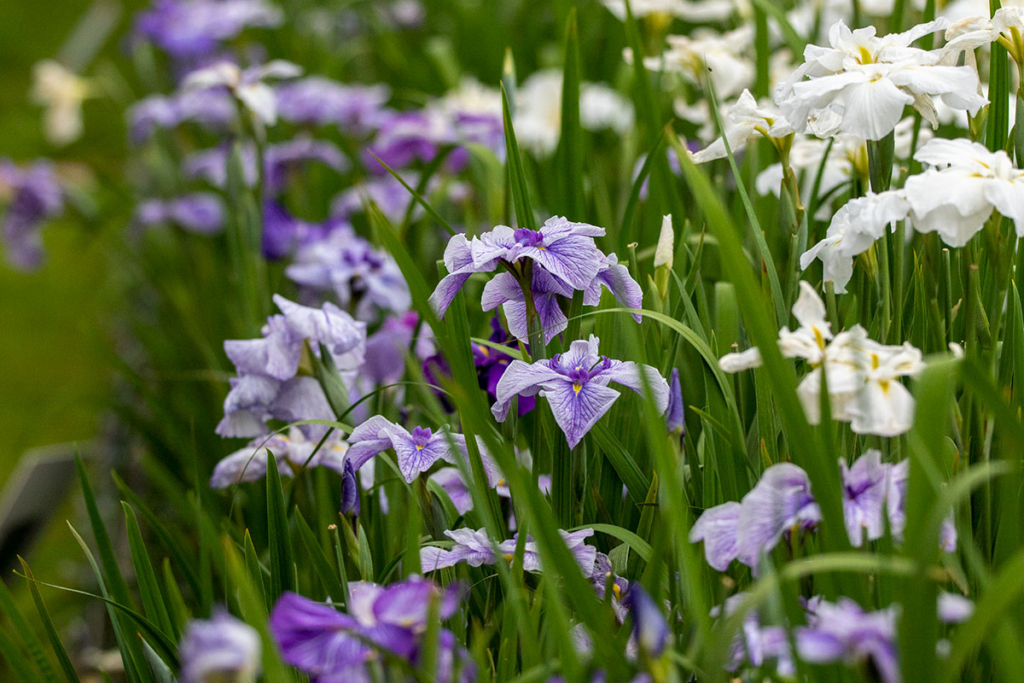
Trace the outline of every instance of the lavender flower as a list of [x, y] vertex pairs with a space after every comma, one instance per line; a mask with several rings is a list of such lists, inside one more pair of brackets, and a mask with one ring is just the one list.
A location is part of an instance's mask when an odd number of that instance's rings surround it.
[[808, 626], [796, 630], [796, 641], [798, 653], [802, 660], [812, 663], [828, 663], [842, 661], [849, 663], [869, 661], [882, 683], [898, 683], [900, 679], [898, 657], [895, 640], [896, 611], [892, 608], [876, 612], [866, 612], [854, 602], [842, 597], [838, 602], [815, 601], [809, 612]]
[[[741, 633], [737, 634], [730, 651], [730, 660], [726, 670], [733, 672], [738, 671], [744, 663], [757, 668], [763, 667], [771, 660], [775, 660], [777, 673], [783, 676], [793, 676], [795, 669], [786, 629], [780, 626], [762, 626], [759, 615], [754, 609], [744, 615]], [[746, 593], [741, 592], [728, 597], [722, 606], [713, 608], [711, 612], [713, 617], [731, 616], [747, 597]]]
[[[297, 375], [304, 344], [309, 339], [309, 349], [318, 357], [320, 343], [327, 347], [347, 383], [351, 384], [365, 353], [365, 323], [356, 322], [347, 314], [328, 302], [320, 310], [301, 306], [275, 295], [274, 300], [283, 314], [270, 317], [259, 339], [225, 341], [225, 350], [238, 372], [238, 377], [231, 380], [231, 389], [225, 400], [225, 416], [217, 428], [217, 433], [226, 437], [252, 437], [266, 432], [265, 421], [273, 418], [290, 422], [307, 419], [333, 419], [334, 415], [317, 381], [311, 377]], [[308, 434], [323, 433], [323, 428], [308, 428]]]
[[596, 247], [593, 238], [606, 234], [603, 228], [581, 223], [573, 223], [562, 217], [551, 217], [537, 231], [499, 226], [471, 241], [461, 234], [452, 237], [444, 253], [444, 262], [449, 274], [441, 280], [431, 297], [431, 303], [439, 315], [443, 315], [459, 290], [473, 273], [494, 271], [500, 263], [514, 265], [525, 259], [530, 259], [567, 287], [573, 289], [587, 290], [598, 275], [607, 259]]
[[231, 61], [222, 61], [190, 73], [183, 82], [182, 87], [185, 92], [226, 88], [240, 105], [250, 112], [254, 120], [264, 125], [274, 125], [277, 120], [276, 100], [273, 89], [264, 81], [290, 79], [299, 76], [302, 71], [299, 66], [283, 60], [274, 60], [268, 63], [243, 69]]
[[417, 161], [428, 163], [435, 157], [440, 146], [454, 142], [455, 134], [450, 121], [439, 113], [424, 108], [424, 110], [404, 112], [391, 112], [381, 117], [378, 133], [372, 144], [363, 152], [365, 166], [383, 174], [385, 170], [376, 163], [375, 156], [383, 161], [393, 169], [404, 169]]
[[218, 196], [211, 193], [193, 193], [170, 199], [152, 199], [142, 202], [136, 210], [135, 221], [142, 226], [151, 226], [170, 223], [196, 234], [212, 235], [221, 232], [224, 224], [223, 207]]
[[[268, 146], [265, 151], [264, 162], [264, 182], [267, 190], [277, 192], [283, 189], [290, 173], [303, 164], [312, 161], [318, 162], [338, 172], [346, 171], [350, 165], [346, 156], [332, 143], [301, 136], [286, 142]], [[230, 151], [226, 145], [191, 154], [185, 161], [183, 172], [189, 178], [204, 180], [219, 189], [225, 188], [227, 183], [227, 167]], [[257, 180], [256, 152], [251, 143], [243, 146], [240, 153], [243, 179], [248, 187], [255, 187]]]
[[269, 453], [275, 458], [280, 472], [283, 476], [290, 476], [302, 468], [325, 467], [343, 475], [349, 459], [346, 455], [349, 445], [335, 432], [330, 435], [317, 452], [313, 453], [320, 439], [310, 439], [299, 427], [292, 427], [287, 435], [277, 434], [265, 439], [258, 439], [222, 459], [215, 467], [210, 482], [211, 488], [224, 488], [237, 483], [258, 481], [266, 476]]
[[8, 261], [15, 267], [22, 270], [33, 270], [40, 266], [44, 258], [41, 229], [44, 222], [55, 217], [63, 211], [63, 191], [51, 164], [47, 161], [37, 161], [22, 170], [7, 159], [0, 159], [0, 200], [9, 194], [11, 198], [2, 225], [2, 239], [5, 245]]
[[447, 619], [458, 609], [462, 588], [457, 584], [444, 589], [419, 577], [413, 577], [386, 587], [367, 582], [349, 583], [349, 614], [342, 613], [330, 605], [320, 604], [293, 593], [285, 593], [276, 604], [270, 618], [270, 628], [285, 661], [313, 677], [317, 681], [367, 681], [366, 663], [374, 656], [375, 650], [383, 650], [414, 663], [418, 653], [420, 636], [426, 629], [426, 622], [432, 600], [438, 600], [440, 618]]
[[320, 77], [308, 77], [276, 86], [276, 96], [280, 118], [291, 123], [323, 125], [333, 124], [345, 132], [362, 134], [377, 126], [382, 116], [383, 107], [390, 96], [389, 88], [383, 84], [371, 85], [342, 84]]
[[[583, 304], [589, 306], [597, 306], [600, 302], [602, 288], [607, 288], [624, 308], [636, 309], [642, 308], [642, 291], [640, 285], [633, 280], [627, 267], [619, 263], [615, 254], [609, 254], [604, 260], [597, 274], [585, 290]], [[642, 316], [633, 312], [632, 316], [637, 323], [641, 322]]]
[[557, 423], [565, 434], [570, 447], [575, 447], [595, 423], [604, 415], [619, 396], [619, 392], [607, 386], [611, 382], [615, 382], [644, 395], [645, 378], [659, 412], [664, 414], [668, 403], [668, 385], [656, 370], [649, 366], [637, 366], [634, 362], [612, 360], [598, 354], [599, 340], [591, 334], [590, 341], [574, 341], [567, 353], [530, 364], [517, 360], [512, 362], [498, 383], [496, 391], [497, 399], [491, 410], [498, 422], [505, 420], [511, 400], [518, 395], [532, 396], [539, 393], [547, 398]]
[[881, 463], [881, 451], [869, 450], [856, 460], [852, 466], [848, 467], [844, 460], [840, 459], [840, 467], [842, 472], [844, 517], [852, 545], [857, 548], [863, 544], [865, 531], [868, 540], [876, 540], [882, 537], [885, 531], [885, 511], [886, 499], [893, 486], [891, 480], [894, 466]]
[[[527, 317], [527, 308], [523, 291], [515, 277], [509, 273], [499, 273], [485, 285], [480, 305], [484, 311], [489, 311], [501, 305], [511, 333], [523, 342], [528, 342], [529, 336]], [[572, 297], [572, 290], [546, 271], [538, 268], [533, 271], [531, 290], [535, 307], [543, 330], [546, 343], [562, 332], [567, 326], [568, 322], [557, 297]]]
[[[357, 185], [344, 190], [335, 197], [331, 206], [331, 215], [348, 220], [352, 215], [362, 212], [368, 201], [373, 202], [388, 219], [394, 223], [398, 223], [402, 221], [410, 203], [411, 196], [406, 188], [391, 175], [377, 177], [372, 177]], [[409, 186], [414, 187], [418, 186], [418, 175], [413, 173], [405, 172], [400, 175]], [[435, 191], [439, 184], [439, 179], [435, 178], [428, 183], [428, 194]], [[422, 207], [417, 204], [412, 216], [416, 218], [423, 215]]]
[[[464, 562], [473, 566], [494, 565], [500, 557], [510, 561], [515, 557], [518, 535], [495, 545], [499, 553], [494, 552], [494, 546], [484, 529], [475, 530], [461, 529], [444, 533], [456, 543], [448, 550], [431, 546], [421, 548], [421, 566], [424, 571], [434, 571]], [[594, 529], [584, 529], [574, 532], [558, 531], [577, 561], [584, 575], [589, 578], [593, 575], [597, 552], [595, 547], [584, 544], [585, 539], [593, 535]], [[528, 536], [525, 542], [522, 570], [535, 573], [543, 571], [536, 542]]]
[[192, 620], [187, 626], [179, 650], [182, 663], [181, 683], [206, 683], [214, 680], [226, 683], [253, 683], [260, 672], [261, 643], [258, 633], [249, 625], [233, 617], [221, 608], [217, 608], [210, 620]]
[[[374, 456], [390, 448], [396, 452], [399, 469], [409, 483], [439, 461], [468, 463], [465, 435], [442, 430], [435, 433], [429, 428], [415, 427], [411, 433], [404, 428], [387, 420], [384, 416], [376, 415], [355, 429], [349, 437], [351, 448], [349, 455], [357, 469]], [[489, 481], [497, 482], [501, 477], [500, 470], [478, 440], [482, 458]]]
[[190, 58], [208, 55], [216, 50], [220, 42], [232, 39], [248, 27], [274, 27], [282, 22], [282, 14], [276, 7], [261, 0], [155, 0], [153, 8], [141, 13], [136, 17], [135, 30], [137, 34], [149, 39], [175, 58]]
[[757, 485], [743, 499], [741, 503], [728, 502], [705, 511], [690, 531], [690, 542], [705, 541], [705, 554], [709, 565], [721, 571], [725, 570], [734, 558], [750, 567], [756, 569], [762, 554], [769, 552], [788, 531], [795, 527], [799, 528], [815, 526], [820, 519], [820, 511], [810, 491], [810, 481], [802, 469], [790, 463], [779, 463], [766, 469]]
[[329, 232], [324, 239], [311, 242], [299, 248], [293, 262], [285, 271], [287, 277], [298, 284], [316, 291], [334, 291], [341, 305], [354, 311], [356, 318], [363, 320], [374, 320], [379, 312], [405, 313], [411, 305], [411, 296], [401, 272], [393, 258], [388, 254], [375, 248], [345, 224]]
[[194, 121], [206, 129], [217, 131], [226, 129], [234, 119], [237, 111], [234, 101], [226, 92], [213, 90], [201, 92], [189, 91], [167, 96], [154, 95], [141, 100], [131, 107], [128, 113], [129, 126], [133, 142], [142, 143], [149, 139], [157, 129], [171, 129], [189, 121]]

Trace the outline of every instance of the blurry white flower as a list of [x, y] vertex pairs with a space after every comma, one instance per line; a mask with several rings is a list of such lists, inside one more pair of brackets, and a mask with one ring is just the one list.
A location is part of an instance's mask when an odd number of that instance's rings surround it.
[[[561, 130], [561, 108], [562, 76], [561, 71], [550, 69], [534, 73], [519, 86], [516, 93], [516, 106], [513, 122], [519, 145], [538, 156], [545, 157], [553, 153], [557, 147]], [[620, 135], [626, 132], [633, 126], [633, 112], [631, 104], [617, 92], [602, 84], [580, 83], [580, 107], [581, 125], [586, 129], [594, 131], [605, 129], [611, 129]]]
[[[671, 35], [666, 38], [669, 48], [663, 55], [644, 59], [647, 69], [657, 71], [678, 72], [694, 84], [701, 85], [706, 75], [711, 80], [719, 100], [725, 100], [738, 94], [753, 83], [755, 72], [753, 63], [745, 56], [752, 43], [753, 31], [752, 25], [745, 25], [732, 31], [721, 33], [699, 28], [690, 35]], [[627, 61], [632, 59], [631, 53], [626, 53]]]
[[916, 376], [925, 367], [920, 350], [907, 343], [900, 346], [885, 346], [870, 341], [864, 346], [865, 360], [864, 383], [856, 397], [848, 406], [852, 431], [859, 434], [872, 434], [882, 436], [897, 436], [908, 431], [913, 424], [915, 402], [910, 392], [898, 379], [904, 376]]
[[809, 130], [822, 138], [840, 132], [853, 134], [868, 140], [879, 140], [889, 134], [900, 120], [907, 105], [912, 105], [934, 126], [938, 125], [932, 96], [940, 96], [947, 106], [975, 113], [988, 102], [978, 94], [978, 76], [972, 67], [940, 65], [943, 54], [941, 50], [929, 51], [910, 47], [911, 43], [927, 34], [946, 28], [949, 22], [939, 20], [917, 26], [906, 32], [876, 38], [874, 26], [852, 31], [841, 21], [832, 26], [829, 33], [830, 48], [809, 45], [805, 50], [805, 63], [775, 91], [776, 102], [795, 129], [801, 132]]
[[33, 102], [45, 108], [44, 117], [44, 131], [48, 140], [54, 145], [66, 145], [80, 137], [83, 129], [82, 112], [82, 102], [91, 95], [92, 88], [89, 81], [75, 74], [54, 60], [44, 60], [33, 66], [33, 82], [30, 96]]
[[[737, 4], [734, 0], [632, 0], [629, 5], [635, 18], [663, 15], [667, 17], [677, 17], [693, 23], [721, 21], [729, 18]], [[626, 18], [626, 0], [601, 0], [607, 9], [623, 22]]]
[[963, 246], [979, 231], [995, 210], [1014, 221], [1018, 236], [1024, 236], [1024, 171], [1015, 168], [1009, 156], [1001, 150], [991, 152], [981, 144], [964, 139], [953, 140], [935, 139], [925, 144], [915, 155], [915, 159], [931, 167], [927, 172], [909, 178], [906, 183], [906, 196], [912, 210], [911, 216], [915, 229], [921, 232], [937, 232], [945, 243], [954, 247]]
[[184, 91], [202, 90], [219, 87], [226, 87], [239, 102], [259, 121], [267, 125], [275, 125], [277, 118], [277, 104], [274, 90], [264, 81], [288, 79], [298, 77], [302, 72], [301, 67], [283, 60], [274, 60], [265, 64], [243, 70], [237, 65], [231, 62], [224, 61], [188, 74], [182, 86]]
[[825, 237], [801, 256], [800, 263], [801, 269], [806, 269], [816, 257], [823, 262], [823, 279], [834, 283], [836, 293], [845, 293], [847, 284], [852, 276], [854, 259], [872, 246], [877, 239], [881, 237], [885, 229], [897, 221], [905, 219], [910, 207], [902, 190], [893, 190], [852, 200], [839, 209], [834, 216]]
[[[723, 118], [724, 137], [728, 142], [730, 148], [734, 153], [746, 145], [748, 139], [759, 135], [774, 141], [793, 135], [793, 129], [774, 105], [770, 103], [760, 106], [749, 91], [744, 89], [736, 103], [731, 106]], [[726, 145], [721, 137], [702, 150], [691, 155], [695, 164], [726, 157]]]

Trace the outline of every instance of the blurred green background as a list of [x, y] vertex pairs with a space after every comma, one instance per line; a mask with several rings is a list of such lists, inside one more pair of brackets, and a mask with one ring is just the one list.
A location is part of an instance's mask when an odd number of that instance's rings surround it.
[[[100, 189], [104, 220], [97, 221], [96, 206], [73, 208], [43, 231], [47, 257], [42, 269], [32, 273], [16, 271], [0, 258], [0, 313], [3, 317], [0, 350], [0, 482], [5, 480], [26, 448], [93, 437], [109, 402], [111, 367], [106, 359], [114, 337], [112, 321], [122, 299], [116, 263], [110, 248], [123, 230], [130, 208], [119, 196], [118, 160], [125, 150], [124, 120], [109, 97], [86, 102], [84, 139], [65, 148], [52, 148], [42, 135], [41, 110], [29, 101], [32, 65], [60, 53], [80, 21], [98, 6], [117, 15], [117, 27], [104, 38], [94, 38], [100, 50], [90, 63], [90, 70], [110, 68], [122, 49], [117, 39], [140, 2], [94, 4], [91, 0], [48, 0], [44, 2], [5, 2], [0, 29], [0, 60], [4, 75], [0, 82], [0, 153], [20, 164], [38, 157], [51, 157], [77, 174], [77, 163], [90, 168], [89, 189]], [[108, 203], [123, 205], [109, 215], [105, 208]]]

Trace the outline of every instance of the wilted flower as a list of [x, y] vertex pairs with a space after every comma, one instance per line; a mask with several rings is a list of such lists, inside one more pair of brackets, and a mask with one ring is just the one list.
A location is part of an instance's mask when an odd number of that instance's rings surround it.
[[216, 609], [210, 620], [193, 620], [188, 623], [179, 651], [182, 664], [181, 683], [210, 683], [214, 681], [229, 683], [253, 683], [260, 672], [261, 643], [258, 632], [247, 624], [233, 617], [224, 609]]
[[44, 129], [47, 139], [53, 144], [61, 146], [71, 143], [80, 137], [83, 129], [82, 112], [82, 102], [92, 94], [92, 87], [89, 82], [54, 60], [45, 60], [36, 64], [33, 69], [33, 84], [31, 94], [32, 101], [45, 108], [44, 121]]
[[630, 361], [617, 361], [599, 355], [599, 340], [591, 334], [589, 341], [573, 341], [568, 352], [530, 364], [520, 360], [513, 361], [499, 381], [496, 391], [497, 400], [492, 407], [492, 413], [498, 421], [504, 421], [513, 398], [520, 395], [531, 396], [539, 394], [547, 398], [556, 421], [564, 433], [570, 447], [575, 447], [596, 422], [604, 415], [619, 396], [619, 392], [607, 386], [612, 382], [628, 387], [641, 395], [645, 394], [645, 385], [649, 388], [659, 414], [665, 413], [668, 403], [668, 385], [655, 368], [646, 365], [638, 366]]
[[2, 237], [8, 261], [18, 269], [31, 270], [39, 267], [43, 260], [43, 247], [41, 235], [42, 223], [62, 213], [64, 205], [64, 193], [51, 164], [47, 161], [37, 161], [25, 169], [20, 168], [8, 160], [0, 158], [0, 200], [10, 199], [2, 224]]
[[283, 60], [274, 60], [265, 64], [243, 70], [236, 64], [226, 60], [190, 73], [181, 85], [184, 91], [199, 91], [224, 87], [251, 113], [255, 120], [267, 125], [274, 125], [277, 120], [277, 106], [274, 90], [264, 81], [297, 78], [302, 72], [301, 67]]
[[830, 49], [809, 44], [805, 50], [805, 63], [774, 91], [776, 101], [790, 123], [799, 132], [810, 130], [821, 138], [840, 132], [849, 133], [868, 140], [879, 140], [890, 134], [900, 120], [907, 105], [912, 105], [936, 128], [938, 123], [933, 96], [938, 96], [951, 108], [969, 111], [973, 115], [988, 102], [978, 94], [978, 75], [972, 67], [942, 65], [942, 51], [927, 51], [909, 45], [924, 36], [946, 28], [949, 22], [939, 20], [916, 26], [908, 31], [879, 38], [873, 26], [851, 31], [841, 20], [831, 27], [829, 34]]
[[223, 207], [219, 197], [211, 193], [193, 193], [175, 198], [163, 200], [159, 199], [152, 199], [142, 202], [136, 210], [135, 219], [138, 224], [145, 227], [163, 224], [173, 224], [190, 232], [208, 235], [219, 233], [223, 228], [224, 222]]

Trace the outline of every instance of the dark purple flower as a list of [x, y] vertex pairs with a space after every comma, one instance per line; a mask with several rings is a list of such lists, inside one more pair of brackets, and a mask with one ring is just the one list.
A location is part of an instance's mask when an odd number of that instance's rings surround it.
[[630, 589], [627, 598], [627, 603], [633, 622], [633, 634], [641, 650], [649, 657], [656, 658], [660, 656], [664, 650], [668, 641], [669, 632], [668, 625], [661, 610], [640, 583], [634, 583]]
[[678, 368], [673, 368], [671, 373], [669, 385], [669, 398], [668, 407], [666, 413], [666, 427], [669, 432], [674, 432], [680, 429], [680, 440], [685, 434], [685, 421], [684, 404], [682, 394]]
[[281, 23], [282, 15], [279, 9], [261, 0], [155, 0], [153, 8], [140, 13], [136, 18], [135, 25], [136, 33], [152, 41], [175, 58], [189, 58], [207, 55], [215, 51], [221, 42], [235, 37], [247, 27], [274, 27]]
[[345, 132], [361, 134], [377, 126], [381, 119], [384, 105], [390, 96], [389, 88], [384, 84], [372, 85], [343, 84], [320, 77], [309, 77], [277, 86], [276, 91], [279, 118], [296, 124], [335, 125]]
[[2, 239], [5, 245], [8, 260], [14, 267], [24, 270], [32, 270], [40, 266], [44, 258], [41, 231], [43, 223], [61, 213], [64, 206], [63, 198], [64, 194], [51, 164], [47, 161], [37, 161], [23, 170], [8, 160], [0, 159], [0, 199], [10, 192], [11, 199], [2, 223]]
[[200, 193], [189, 194], [167, 200], [151, 199], [140, 203], [135, 215], [135, 220], [142, 226], [150, 226], [164, 224], [173, 224], [187, 231], [205, 235], [213, 235], [222, 231], [224, 222], [223, 207], [220, 199], [215, 193]]
[[354, 516], [358, 516], [360, 512], [360, 497], [354, 469], [351, 460], [346, 459], [343, 473], [340, 512], [344, 515], [352, 514]]
[[410, 309], [411, 297], [407, 285], [394, 259], [387, 253], [376, 249], [347, 225], [341, 225], [330, 231], [323, 239], [310, 241], [298, 249], [294, 261], [285, 271], [288, 278], [300, 285], [318, 291], [333, 291], [342, 305], [353, 311], [358, 319], [373, 321], [381, 311], [403, 313]]
[[258, 632], [247, 624], [233, 617], [222, 608], [216, 608], [210, 620], [193, 620], [188, 623], [179, 650], [182, 663], [181, 674], [181, 683], [204, 683], [214, 680], [230, 683], [253, 683], [260, 672], [261, 643]]
[[666, 410], [668, 402], [668, 385], [655, 368], [610, 359], [599, 355], [599, 340], [591, 334], [590, 341], [574, 341], [567, 353], [531, 364], [518, 360], [512, 362], [498, 382], [492, 413], [498, 421], [505, 421], [512, 398], [522, 395], [531, 396], [541, 393], [549, 402], [556, 421], [565, 434], [570, 447], [575, 447], [592, 426], [604, 415], [619, 396], [619, 392], [607, 386], [613, 381], [644, 395], [645, 377], [660, 415]]

